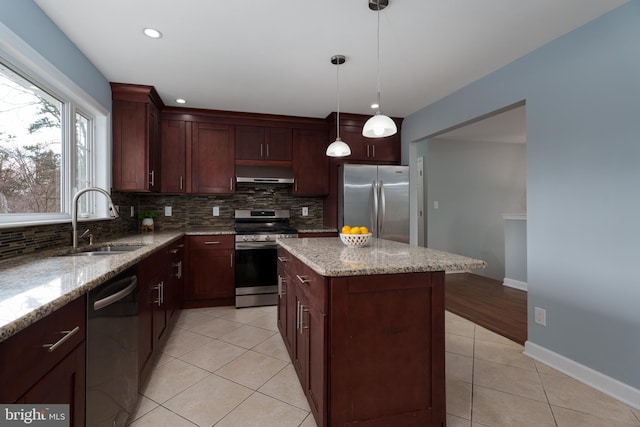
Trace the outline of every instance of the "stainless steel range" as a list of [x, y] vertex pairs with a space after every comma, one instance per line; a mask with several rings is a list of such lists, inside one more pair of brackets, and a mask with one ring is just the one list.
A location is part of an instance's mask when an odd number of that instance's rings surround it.
[[275, 210], [258, 209], [254, 210], [235, 210], [235, 217], [235, 276], [236, 308], [277, 304], [277, 239], [298, 237], [297, 230], [290, 226], [290, 214], [288, 210]]

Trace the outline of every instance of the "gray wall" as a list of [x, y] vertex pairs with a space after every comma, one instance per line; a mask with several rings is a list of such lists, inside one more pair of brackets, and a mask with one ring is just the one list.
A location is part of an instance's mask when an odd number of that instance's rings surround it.
[[108, 81], [86, 57], [42, 11], [32, 0], [1, 0], [0, 5], [0, 22], [28, 44], [48, 61], [83, 89], [110, 112], [111, 108], [111, 91]]
[[[403, 156], [416, 155], [412, 143], [447, 128], [526, 99], [527, 146], [528, 338], [530, 342], [640, 390], [640, 338], [640, 285], [636, 268], [640, 255], [640, 101], [640, 50], [640, 1], [634, 0], [405, 118], [402, 129]], [[547, 327], [539, 326], [533, 322], [533, 306], [547, 309]]]
[[[436, 139], [428, 141], [428, 158], [426, 164], [427, 188], [426, 204], [428, 231], [428, 247], [481, 259], [489, 263], [487, 268], [474, 271], [474, 273], [502, 281], [505, 273], [504, 213], [526, 213], [526, 145], [520, 144]], [[436, 200], [440, 208], [433, 208]]]

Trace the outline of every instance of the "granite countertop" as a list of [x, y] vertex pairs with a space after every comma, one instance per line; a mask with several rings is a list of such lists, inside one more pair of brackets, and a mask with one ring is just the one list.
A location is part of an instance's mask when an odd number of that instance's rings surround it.
[[106, 244], [95, 244], [95, 248], [107, 245], [144, 245], [141, 249], [117, 255], [101, 256], [60, 256], [72, 251], [69, 247], [56, 249], [39, 254], [10, 259], [2, 263], [0, 270], [0, 343], [4, 340], [56, 310], [145, 258], [156, 250], [173, 242], [186, 233], [172, 232], [133, 235], [115, 239]]
[[320, 275], [332, 277], [406, 273], [440, 271], [458, 271], [470, 269], [486, 268], [487, 264], [483, 261], [432, 249], [381, 239], [373, 239], [364, 247], [346, 247], [339, 238], [329, 238], [308, 238], [279, 240], [279, 245], [301, 260]]
[[337, 233], [339, 229], [335, 228], [298, 228], [298, 233]]

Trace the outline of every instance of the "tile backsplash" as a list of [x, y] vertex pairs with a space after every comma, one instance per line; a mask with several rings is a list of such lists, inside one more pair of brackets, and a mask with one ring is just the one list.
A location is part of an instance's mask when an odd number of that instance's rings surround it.
[[[210, 195], [185, 195], [139, 194], [120, 192], [113, 192], [112, 196], [114, 203], [120, 207], [120, 219], [83, 222], [79, 224], [80, 234], [89, 227], [96, 243], [118, 236], [138, 232], [140, 226], [139, 211], [152, 211], [158, 214], [154, 221], [156, 230], [190, 230], [211, 227], [233, 227], [235, 209], [289, 209], [291, 213], [291, 224], [298, 228], [317, 229], [323, 227], [323, 197], [295, 197], [290, 194], [290, 188], [286, 187], [245, 184], [239, 184], [235, 194], [226, 196]], [[19, 227], [0, 229], [0, 261], [17, 256], [35, 253], [42, 250], [71, 245], [71, 223]], [[165, 206], [171, 206], [172, 216], [164, 216]], [[213, 207], [218, 207], [220, 216], [213, 216]], [[302, 216], [302, 207], [308, 207], [308, 216]], [[131, 218], [130, 211], [133, 205], [135, 213]]]

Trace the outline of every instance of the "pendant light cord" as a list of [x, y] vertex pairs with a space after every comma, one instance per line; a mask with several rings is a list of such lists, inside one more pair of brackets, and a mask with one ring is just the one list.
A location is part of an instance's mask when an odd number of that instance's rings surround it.
[[381, 105], [380, 96], [380, 0], [377, 0], [377, 95], [378, 107], [377, 111], [380, 112]]
[[340, 87], [339, 72], [340, 60], [339, 57], [336, 61], [337, 83], [337, 117], [336, 121], [337, 139], [339, 139], [340, 113]]

